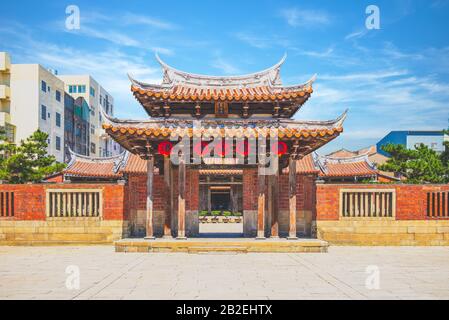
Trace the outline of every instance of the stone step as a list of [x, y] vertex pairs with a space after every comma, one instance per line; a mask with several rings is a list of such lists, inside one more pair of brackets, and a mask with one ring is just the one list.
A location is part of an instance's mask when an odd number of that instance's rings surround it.
[[248, 251], [246, 247], [234, 246], [193, 246], [188, 248], [188, 253], [193, 253], [197, 254], [204, 253], [247, 253]]

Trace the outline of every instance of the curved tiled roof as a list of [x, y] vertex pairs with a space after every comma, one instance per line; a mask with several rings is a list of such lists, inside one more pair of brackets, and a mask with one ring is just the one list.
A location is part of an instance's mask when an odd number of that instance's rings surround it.
[[[358, 156], [347, 158], [348, 157], [342, 158], [326, 156], [319, 156], [315, 153], [306, 156], [300, 160], [298, 160], [296, 166], [298, 174], [317, 174], [322, 177], [365, 177], [377, 175], [378, 172], [374, 165], [370, 162], [367, 155]], [[286, 168], [284, 172], [288, 172], [288, 168]]]
[[[296, 168], [296, 172], [300, 174], [316, 174], [320, 173], [320, 169], [315, 160], [313, 155], [309, 154], [300, 160], [297, 161]], [[287, 171], [288, 173], [288, 168]]]
[[210, 101], [214, 100], [231, 101], [275, 101], [293, 99], [305, 97], [306, 99], [313, 92], [312, 85], [316, 78], [316, 74], [304, 84], [289, 86], [282, 86], [280, 75], [280, 69], [286, 58], [286, 55], [275, 65], [265, 70], [251, 74], [236, 76], [216, 76], [200, 75], [177, 70], [163, 62], [157, 54], [156, 58], [162, 67], [164, 76], [162, 84], [150, 84], [139, 81], [128, 75], [132, 84], [131, 88], [133, 93], [137, 95], [173, 101]]
[[66, 176], [85, 177], [110, 178], [119, 178], [122, 176], [119, 172], [120, 168], [126, 161], [128, 156], [128, 152], [124, 152], [116, 156], [100, 158], [101, 157], [91, 157], [77, 154], [70, 150], [71, 159], [67, 167], [63, 172]]
[[120, 171], [120, 172], [127, 173], [146, 173], [147, 169], [147, 165], [145, 160], [142, 159], [138, 156], [134, 154], [130, 154], [130, 155], [127, 162], [126, 163]]
[[340, 158], [342, 157], [329, 157], [331, 156], [318, 157], [319, 162], [322, 170], [321, 176], [326, 177], [359, 177], [372, 176], [377, 174], [377, 171], [375, 167], [369, 160], [368, 155], [364, 155]]
[[[68, 166], [63, 173], [68, 176], [106, 178], [120, 179], [124, 173], [145, 174], [147, 169], [145, 161], [136, 155], [125, 152], [117, 156], [106, 158], [92, 158], [74, 154]], [[314, 153], [306, 156], [297, 162], [296, 170], [298, 174], [316, 174], [322, 177], [366, 177], [376, 175], [380, 172], [371, 164], [366, 155], [349, 158], [321, 157]], [[238, 169], [200, 169], [200, 175], [238, 175], [244, 172]], [[283, 172], [288, 174], [288, 166]], [[154, 172], [159, 172], [156, 168]]]
[[[162, 119], [158, 118], [140, 121], [141, 120], [120, 120], [109, 117], [100, 107], [104, 119], [103, 128], [109, 132], [113, 133], [126, 134], [141, 136], [166, 138], [170, 136], [188, 136], [192, 137], [195, 134], [213, 136], [256, 137], [260, 134], [266, 136], [270, 136], [270, 129], [277, 129], [277, 133], [280, 138], [322, 137], [343, 132], [343, 123], [346, 118], [347, 110], [335, 120], [323, 121], [297, 121], [286, 119], [258, 119], [256, 118], [237, 121], [229, 119], [215, 119], [213, 120], [205, 119], [200, 122], [190, 119]], [[196, 123], [200, 123], [200, 127], [195, 127]]]

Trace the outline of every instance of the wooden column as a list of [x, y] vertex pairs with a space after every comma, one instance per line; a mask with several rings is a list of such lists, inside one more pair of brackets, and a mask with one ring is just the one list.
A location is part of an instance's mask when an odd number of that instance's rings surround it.
[[154, 166], [154, 157], [151, 156], [147, 161], [147, 183], [146, 206], [146, 235], [145, 239], [155, 239], [154, 235], [153, 218], [154, 213], [153, 210], [153, 188]]
[[255, 239], [259, 239], [261, 240], [265, 239], [265, 184], [265, 175], [261, 174], [263, 169], [261, 165], [259, 165], [258, 172], [258, 201], [257, 224], [257, 238]]
[[185, 225], [186, 203], [185, 199], [186, 177], [186, 168], [184, 156], [182, 153], [179, 157], [178, 181], [178, 188], [179, 192], [178, 199], [178, 225], [177, 240], [186, 240], [185, 231]]
[[271, 238], [279, 238], [279, 223], [278, 219], [279, 209], [279, 170], [277, 170], [276, 174], [271, 176], [270, 177], [271, 191], [270, 196], [271, 194], [271, 198], [269, 204], [269, 205], [271, 209]]
[[171, 192], [172, 186], [171, 184], [172, 180], [172, 170], [171, 166], [170, 157], [166, 156], [164, 159], [164, 177], [165, 199], [165, 206], [164, 229], [164, 238], [172, 238], [172, 231], [171, 227], [172, 215], [172, 190]]
[[[211, 194], [210, 185], [208, 184], [206, 185], [207, 189], [207, 207], [208, 213], [210, 216], [211, 212]], [[211, 177], [207, 176], [207, 182], [210, 182], [210, 178]]]
[[289, 234], [288, 239], [293, 240], [297, 239], [296, 212], [296, 160], [292, 157], [290, 157], [289, 162]]

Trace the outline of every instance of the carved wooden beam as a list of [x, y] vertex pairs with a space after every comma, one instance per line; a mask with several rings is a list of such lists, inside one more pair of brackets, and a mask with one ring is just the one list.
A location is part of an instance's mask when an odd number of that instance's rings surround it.
[[279, 117], [279, 113], [280, 109], [279, 102], [276, 102], [274, 107], [273, 114], [274, 117]]
[[165, 103], [164, 108], [163, 106], [164, 110], [164, 117], [170, 117], [171, 111], [170, 107], [168, 103]]
[[249, 116], [249, 104], [246, 102], [243, 106], [243, 112], [242, 114], [243, 118], [248, 118]]
[[200, 103], [197, 103], [195, 107], [195, 115], [197, 118], [201, 117], [201, 107]]

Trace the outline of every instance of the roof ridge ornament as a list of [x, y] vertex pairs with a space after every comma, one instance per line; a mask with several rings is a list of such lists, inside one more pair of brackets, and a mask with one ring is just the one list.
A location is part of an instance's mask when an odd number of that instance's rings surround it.
[[[248, 86], [246, 85], [257, 86], [267, 85], [272, 86], [281, 86], [280, 69], [287, 57], [286, 52], [279, 62], [272, 66], [264, 70], [248, 74], [231, 76], [216, 76], [190, 73], [182, 71], [170, 66], [160, 58], [159, 54], [156, 51], [155, 58], [161, 66], [163, 70], [163, 80], [161, 86], [173, 86], [179, 84], [190, 86], [214, 86], [218, 87], [222, 86], [235, 87]], [[130, 77], [132, 83], [142, 88], [154, 86], [137, 81]]]

